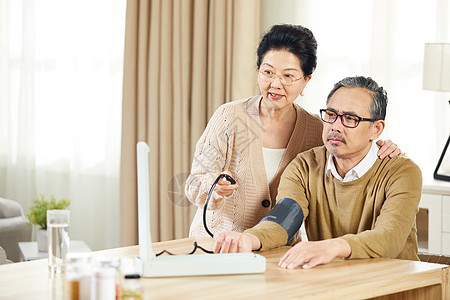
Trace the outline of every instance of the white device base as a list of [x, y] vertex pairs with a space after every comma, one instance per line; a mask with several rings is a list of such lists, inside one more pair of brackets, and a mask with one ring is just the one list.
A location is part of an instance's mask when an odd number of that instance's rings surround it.
[[215, 275], [238, 274], [263, 273], [266, 269], [266, 261], [265, 257], [258, 254], [250, 253], [230, 253], [228, 254], [209, 254], [187, 255], [181, 255], [163, 256], [151, 258], [148, 262], [144, 262], [140, 261], [142, 273], [141, 277], [162, 277], [185, 276]]

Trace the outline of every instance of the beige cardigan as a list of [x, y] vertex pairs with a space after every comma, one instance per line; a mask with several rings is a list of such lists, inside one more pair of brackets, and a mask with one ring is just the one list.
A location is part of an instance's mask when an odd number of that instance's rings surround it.
[[255, 96], [250, 98], [227, 103], [218, 108], [212, 117], [197, 144], [192, 166], [191, 173], [186, 182], [185, 192], [189, 200], [198, 207], [196, 214], [190, 228], [190, 236], [206, 236], [202, 221], [203, 207], [207, 195], [215, 178], [212, 174], [228, 170], [240, 186], [229, 198], [220, 197], [217, 193], [213, 193], [208, 206], [207, 219], [208, 228], [214, 233], [226, 230], [241, 232], [256, 225], [270, 210], [275, 203], [278, 186], [282, 172], [291, 160], [299, 153], [322, 144], [322, 123], [318, 116], [310, 114], [295, 104], [297, 116], [295, 127], [276, 174], [269, 185], [267, 181], [263, 158], [260, 122], [259, 117], [259, 106], [262, 96]]

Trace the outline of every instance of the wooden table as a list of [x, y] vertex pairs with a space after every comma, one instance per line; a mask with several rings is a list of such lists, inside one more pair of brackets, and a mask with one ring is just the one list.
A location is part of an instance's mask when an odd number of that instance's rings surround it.
[[[336, 260], [329, 264], [307, 270], [299, 269], [289, 270], [277, 268], [278, 260], [287, 249], [286, 247], [260, 253], [267, 258], [267, 271], [262, 274], [245, 275], [207, 276], [167, 278], [141, 278], [144, 289], [144, 299], [283, 299], [301, 298], [328, 299], [355, 299], [368, 298], [385, 299], [389, 298], [400, 299], [450, 299], [449, 266], [443, 265], [392, 259], [372, 259]], [[47, 268], [47, 259], [0, 266], [0, 299], [62, 299], [65, 280], [63, 275], [50, 279]], [[174, 253], [185, 254], [191, 250], [194, 238], [154, 243], [154, 252], [166, 249]], [[133, 257], [138, 256], [138, 246], [121, 248], [92, 252], [93, 258], [110, 256]], [[196, 239], [203, 247], [211, 249], [213, 243], [211, 239]]]

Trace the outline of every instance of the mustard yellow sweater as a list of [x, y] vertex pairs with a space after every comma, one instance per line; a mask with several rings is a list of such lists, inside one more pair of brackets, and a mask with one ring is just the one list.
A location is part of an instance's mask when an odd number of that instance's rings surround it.
[[203, 227], [202, 219], [203, 207], [207, 194], [216, 177], [211, 174], [229, 170], [240, 187], [228, 198], [220, 197], [217, 193], [213, 193], [208, 206], [207, 220], [208, 228], [214, 233], [227, 230], [241, 232], [256, 225], [270, 210], [276, 202], [276, 195], [281, 175], [288, 164], [301, 152], [323, 144], [321, 136], [322, 130], [322, 122], [318, 116], [309, 113], [294, 103], [297, 114], [295, 127], [283, 156], [276, 174], [268, 185], [262, 151], [262, 135], [259, 117], [259, 107], [261, 99], [261, 95], [227, 103], [219, 107], [212, 117], [197, 144], [190, 174], [186, 182], [185, 192], [188, 199], [198, 207], [190, 229], [190, 236], [208, 236]]
[[[276, 201], [285, 197], [291, 198], [298, 202], [302, 208], [307, 235], [310, 241], [314, 241], [342, 237], [350, 244], [352, 251], [350, 258], [388, 257], [414, 260], [418, 260], [417, 253], [418, 249], [417, 242], [415, 219], [421, 195], [422, 177], [419, 167], [409, 159], [400, 157], [392, 158], [378, 159], [368, 172], [359, 179], [345, 183], [325, 174], [328, 153], [325, 147], [321, 146], [299, 154], [288, 166], [282, 176]], [[244, 231], [256, 235], [262, 242], [262, 251], [287, 244], [287, 232], [275, 222], [263, 221], [251, 229]]]

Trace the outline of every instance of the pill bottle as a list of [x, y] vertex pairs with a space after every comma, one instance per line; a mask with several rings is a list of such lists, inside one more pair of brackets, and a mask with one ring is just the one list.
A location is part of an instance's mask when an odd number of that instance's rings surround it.
[[121, 299], [124, 300], [142, 300], [143, 298], [143, 290], [140, 279], [140, 275], [138, 274], [126, 274], [122, 282], [122, 294]]
[[68, 253], [66, 257], [65, 294], [65, 299], [74, 300], [86, 299], [89, 300], [90, 296], [90, 283], [92, 270], [91, 259], [91, 254], [86, 252], [81, 252], [77, 253]]
[[95, 261], [95, 266], [98, 268], [113, 268], [115, 271], [115, 289], [116, 295], [115, 299], [117, 300], [120, 298], [121, 290], [122, 275], [120, 265], [121, 267], [121, 261], [120, 257], [97, 257]]
[[116, 269], [107, 267], [101, 268], [97, 268], [93, 272], [91, 278], [91, 300], [116, 300]]

